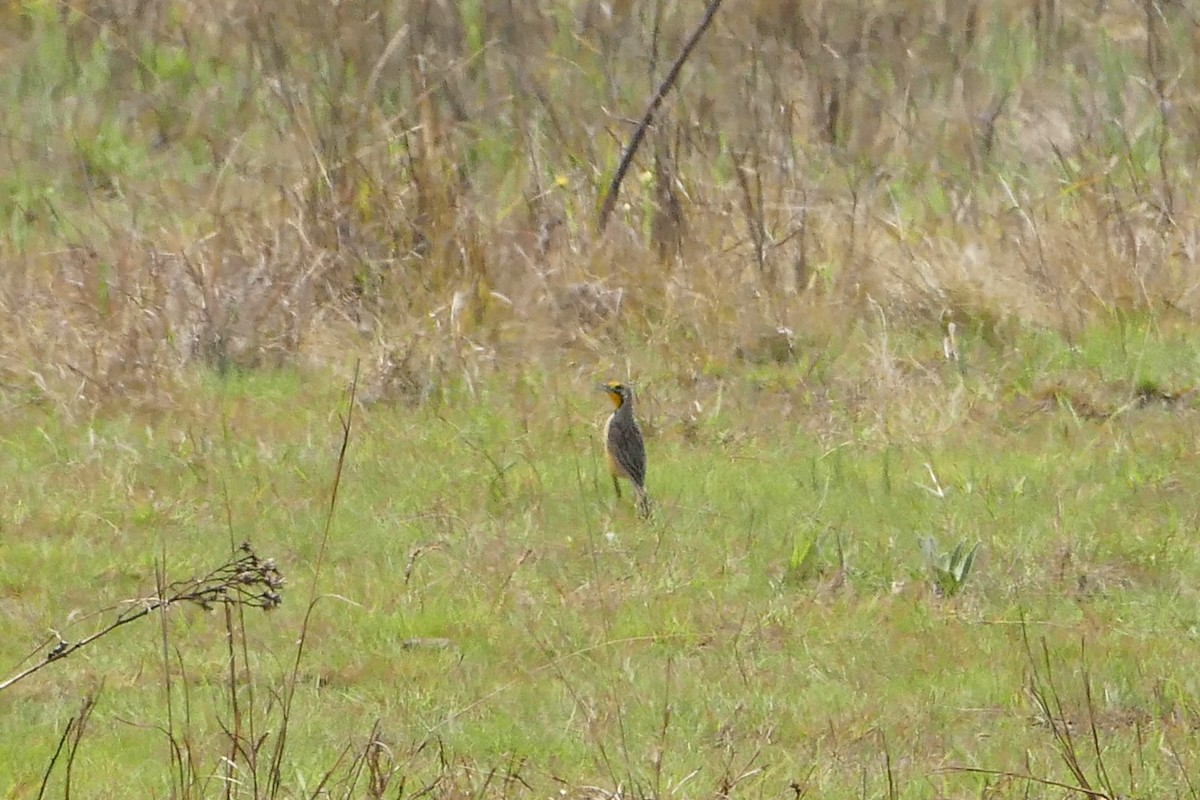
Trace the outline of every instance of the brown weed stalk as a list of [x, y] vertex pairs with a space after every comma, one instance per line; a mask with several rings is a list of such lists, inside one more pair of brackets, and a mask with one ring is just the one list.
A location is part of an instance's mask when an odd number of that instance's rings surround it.
[[283, 578], [272, 559], [260, 559], [248, 543], [244, 543], [230, 560], [201, 577], [174, 582], [164, 587], [153, 596], [133, 601], [103, 628], [78, 640], [69, 641], [56, 634], [56, 644], [35, 663], [0, 682], [1, 692], [55, 662], [60, 661], [118, 629], [158, 610], [181, 604], [190, 604], [208, 610], [217, 605], [238, 604], [270, 611], [280, 605]]

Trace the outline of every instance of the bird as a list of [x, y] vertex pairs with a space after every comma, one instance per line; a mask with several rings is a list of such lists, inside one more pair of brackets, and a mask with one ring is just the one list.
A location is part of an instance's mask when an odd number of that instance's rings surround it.
[[649, 501], [645, 490], [646, 454], [642, 432], [633, 412], [633, 393], [630, 387], [617, 381], [609, 381], [598, 387], [606, 392], [615, 407], [605, 423], [603, 437], [607, 461], [617, 498], [622, 497], [619, 479], [628, 479], [634, 487], [636, 508], [640, 516], [647, 517], [650, 510]]

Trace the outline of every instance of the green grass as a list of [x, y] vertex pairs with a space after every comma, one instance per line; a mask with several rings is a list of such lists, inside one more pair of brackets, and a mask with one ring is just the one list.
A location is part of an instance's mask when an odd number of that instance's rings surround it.
[[[954, 765], [1016, 771], [1073, 783], [1026, 691], [1033, 666], [1022, 640], [1047, 644], [1057, 688], [1090, 765], [1088, 715], [1081, 679], [1086, 666], [1103, 757], [1117, 790], [1138, 796], [1177, 796], [1183, 783], [1171, 747], [1191, 774], [1200, 754], [1188, 734], [1197, 704], [1200, 560], [1193, 543], [1199, 495], [1191, 405], [1131, 407], [1106, 420], [1084, 420], [1064, 405], [1038, 405], [1014, 379], [1037, 383], [1074, 371], [1083, 387], [1137, 375], [1143, 364], [1195, 365], [1195, 350], [1175, 335], [1105, 329], [1089, 334], [1075, 351], [1044, 336], [1018, 350], [976, 347], [965, 379], [937, 364], [898, 379], [896, 404], [855, 405], [872, 384], [869, 338], [858, 336], [815, 386], [789, 365], [721, 377], [717, 391], [695, 392], [664, 368], [642, 379], [655, 519], [645, 524], [612, 496], [595, 435], [606, 405], [588, 380], [506, 371], [419, 409], [372, 405], [356, 418], [290, 718], [285, 797], [310, 793], [346, 746], [363, 747], [376, 721], [412, 791], [440, 779], [438, 793], [537, 796], [594, 785], [648, 796], [729, 794], [776, 796], [795, 781], [815, 797], [881, 796], [891, 777], [903, 797], [965, 796], [992, 784], [996, 797], [1023, 796], [1022, 782], [945, 772]], [[80, 423], [26, 406], [3, 434], [0, 584], [0, 661], [13, 666], [54, 628], [76, 640], [108, 618], [79, 615], [153, 592], [156, 561], [175, 579], [215, 566], [242, 539], [278, 561], [288, 580], [281, 610], [245, 617], [251, 672], [239, 678], [239, 699], [256, 704], [260, 733], [278, 734], [277, 693], [286, 682], [316, 565], [344, 410], [341, 388], [318, 375], [288, 372], [203, 380], [189, 406], [147, 418], [119, 415]], [[17, 786], [8, 797], [32, 797], [62, 729], [84, 695], [99, 688], [99, 705], [75, 762], [72, 791], [91, 797], [164, 795], [169, 789], [161, 629], [151, 616], [0, 693], [0, 785]], [[216, 775], [229, 716], [224, 615], [179, 606], [168, 614], [177, 737], [186, 730], [202, 775]], [[960, 541], [983, 543], [962, 594], [939, 600], [918, 542], [927, 535], [949, 550]], [[796, 537], [816, 537], [811, 571], [790, 569]], [[901, 362], [932, 350], [933, 343], [909, 338], [891, 347]], [[191, 722], [178, 716], [186, 683]]]

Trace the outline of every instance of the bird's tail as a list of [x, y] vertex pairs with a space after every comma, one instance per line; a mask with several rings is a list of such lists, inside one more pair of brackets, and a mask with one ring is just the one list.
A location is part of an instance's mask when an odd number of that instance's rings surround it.
[[649, 518], [651, 511], [651, 507], [649, 498], [644, 488], [640, 486], [635, 485], [635, 492], [636, 496], [635, 501], [637, 512], [643, 518]]

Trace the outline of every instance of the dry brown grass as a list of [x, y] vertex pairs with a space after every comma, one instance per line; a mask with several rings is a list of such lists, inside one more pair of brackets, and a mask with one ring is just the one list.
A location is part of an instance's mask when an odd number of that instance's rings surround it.
[[1191, 56], [1200, 42], [1200, 22], [1185, 4], [998, 3], [758, 2], [721, 12], [638, 155], [606, 235], [594, 234], [596, 203], [636, 116], [700, 11], [679, 2], [456, 3], [306, 0], [281, 6], [226, 0], [182, 3], [95, 2], [4, 11], [7, 125], [5, 214], [10, 230], [0, 283], [0, 381], [54, 402], [166, 397], [193, 363], [220, 369], [299, 363], [346, 365], [356, 353], [380, 363], [373, 394], [428, 398], [439, 381], [530, 358], [621, 366], [650, 350], [678, 362], [732, 363], [779, 330], [825, 340], [856, 319], [935, 325], [948, 318], [996, 337], [1008, 323], [1073, 331], [1113, 309], [1197, 313], [1197, 205], [1192, 179], [1199, 148], [1200, 74]]

